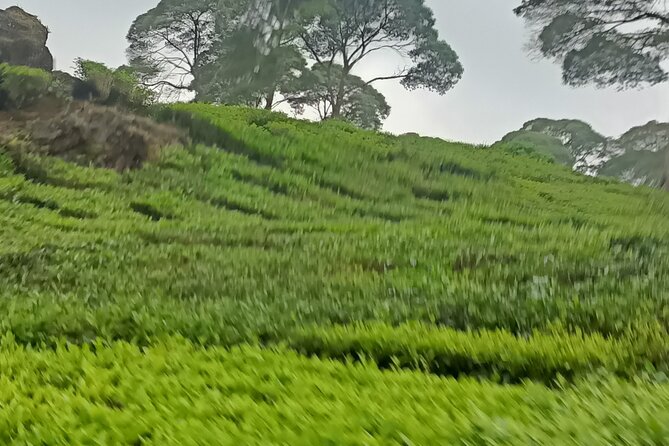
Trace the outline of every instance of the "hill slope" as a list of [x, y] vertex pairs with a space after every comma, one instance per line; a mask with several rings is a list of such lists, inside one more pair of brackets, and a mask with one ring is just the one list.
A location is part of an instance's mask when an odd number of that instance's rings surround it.
[[[159, 112], [160, 117], [188, 128], [197, 146], [164, 151], [158, 160], [126, 173], [83, 167], [5, 146], [0, 164], [0, 330], [7, 334], [1, 346], [0, 398], [31, 410], [0, 413], [0, 439], [65, 445], [97, 439], [106, 444], [183, 444], [189, 442], [261, 444], [476, 444], [493, 437], [498, 444], [541, 443], [609, 444], [624, 434], [634, 444], [667, 437], [669, 392], [667, 385], [634, 383], [633, 376], [660, 382], [669, 363], [667, 298], [669, 287], [669, 197], [657, 191], [574, 174], [569, 169], [529, 157], [415, 136], [398, 137], [361, 131], [340, 122], [306, 123], [255, 110], [197, 105], [177, 105]], [[634, 416], [624, 416], [626, 397], [638, 408]], [[553, 388], [561, 380], [576, 383], [563, 391]], [[602, 382], [588, 376], [597, 370], [609, 375]], [[59, 413], [45, 409], [58, 404]]]
[[653, 187], [659, 187], [665, 182], [668, 165], [669, 147], [669, 123], [650, 122], [645, 125], [633, 128], [618, 138], [607, 138], [597, 133], [586, 123], [576, 120], [560, 120], [539, 119], [526, 123], [521, 130], [509, 133], [499, 143], [530, 147], [564, 165], [573, 166], [574, 170], [591, 175], [600, 175], [613, 177], [637, 185], [644, 184]]

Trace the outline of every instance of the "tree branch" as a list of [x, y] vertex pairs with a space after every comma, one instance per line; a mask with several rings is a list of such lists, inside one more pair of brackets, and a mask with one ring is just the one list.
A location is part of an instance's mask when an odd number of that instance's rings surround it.
[[144, 86], [148, 88], [167, 86], [178, 90], [190, 90], [190, 87], [183, 85], [178, 85], [166, 80], [162, 80], [152, 83], [143, 83]]
[[376, 77], [366, 82], [367, 85], [371, 85], [373, 83], [378, 81], [391, 80], [402, 79], [407, 77], [409, 73], [405, 73], [401, 74], [387, 76], [384, 76]]

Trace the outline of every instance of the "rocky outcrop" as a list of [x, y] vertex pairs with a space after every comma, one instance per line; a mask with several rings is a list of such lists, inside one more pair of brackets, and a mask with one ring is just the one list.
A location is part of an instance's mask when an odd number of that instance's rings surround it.
[[11, 112], [0, 112], [0, 146], [13, 147], [12, 141], [23, 141], [19, 146], [19, 151], [24, 153], [27, 146], [30, 152], [42, 155], [55, 156], [78, 164], [110, 168], [122, 171], [141, 167], [145, 162], [157, 159], [162, 149], [175, 145], [183, 145], [190, 142], [184, 132], [174, 127], [116, 108], [101, 106], [86, 102], [68, 102], [49, 97], [27, 110]]
[[539, 119], [526, 123], [521, 130], [506, 135], [501, 142], [528, 146], [538, 152], [550, 156], [560, 163], [568, 165], [577, 171], [590, 175], [610, 176], [635, 185], [644, 185], [669, 189], [669, 124], [655, 121], [631, 129], [618, 138], [608, 138], [595, 132], [587, 123], [575, 120], [560, 120]]
[[28, 123], [26, 128], [31, 142], [40, 148], [43, 154], [60, 157], [70, 161], [116, 169], [120, 171], [141, 167], [145, 161], [155, 160], [163, 147], [186, 143], [186, 138], [180, 131], [172, 127], [158, 123], [148, 118], [138, 116], [115, 108], [100, 106], [85, 102], [73, 102], [53, 117], [34, 120]]
[[53, 71], [53, 57], [46, 45], [49, 32], [36, 16], [29, 14], [19, 7], [13, 6], [0, 11], [0, 62], [8, 63], [14, 65], [21, 65]]

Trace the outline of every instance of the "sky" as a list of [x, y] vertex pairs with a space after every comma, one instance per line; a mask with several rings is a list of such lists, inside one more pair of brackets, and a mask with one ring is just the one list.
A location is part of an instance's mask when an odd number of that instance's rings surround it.
[[[641, 90], [619, 92], [614, 89], [599, 90], [592, 87], [574, 89], [563, 85], [559, 67], [548, 61], [535, 59], [527, 53], [528, 32], [523, 22], [511, 12], [521, 0], [425, 0], [434, 11], [440, 36], [456, 50], [465, 68], [464, 78], [454, 89], [443, 96], [425, 91], [408, 92], [395, 82], [374, 84], [385, 95], [393, 109], [384, 129], [393, 133], [413, 132], [445, 139], [475, 143], [493, 143], [509, 132], [538, 117], [580, 119], [590, 123], [594, 129], [607, 136], [618, 136], [633, 126], [642, 125], [652, 120], [669, 121], [669, 83]], [[17, 5], [38, 16], [51, 30], [48, 45], [54, 55], [57, 70], [71, 71], [74, 58], [79, 57], [101, 61], [113, 67], [125, 63], [126, 33], [135, 17], [156, 5], [159, 0], [0, 0], [0, 8]], [[363, 77], [396, 70], [400, 61], [386, 55], [368, 60], [356, 74]]]

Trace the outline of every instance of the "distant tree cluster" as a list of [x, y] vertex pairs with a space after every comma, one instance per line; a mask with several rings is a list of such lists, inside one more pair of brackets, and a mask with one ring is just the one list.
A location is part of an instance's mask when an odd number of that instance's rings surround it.
[[[463, 74], [463, 68], [454, 50], [438, 36], [432, 11], [422, 0], [198, 0], [187, 2], [176, 0], [162, 0], [159, 5], [136, 19], [128, 34], [130, 63], [141, 75], [145, 85], [166, 96], [185, 90], [194, 91], [198, 100], [220, 103], [234, 103], [270, 109], [287, 102], [298, 114], [312, 108], [322, 119], [335, 118], [344, 119], [366, 128], [379, 128], [390, 111], [390, 106], [373, 84], [386, 80], [398, 80], [408, 90], [423, 88], [443, 94], [455, 86]], [[383, 51], [401, 56], [406, 64], [393, 71], [367, 80], [355, 74], [355, 70], [369, 60], [369, 55]]]

